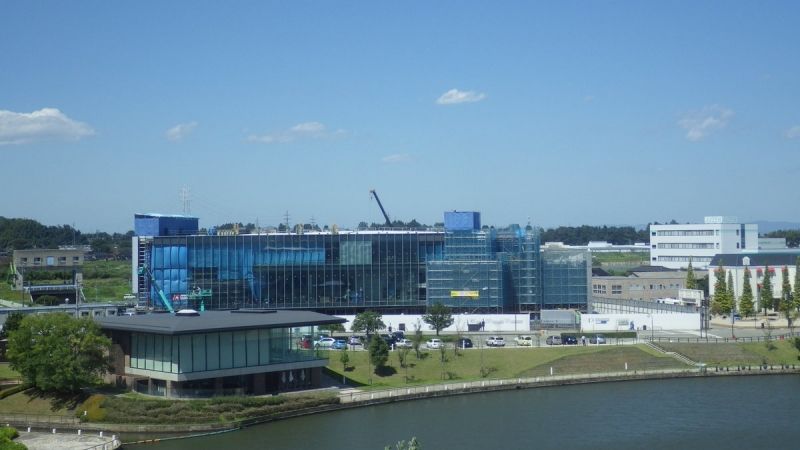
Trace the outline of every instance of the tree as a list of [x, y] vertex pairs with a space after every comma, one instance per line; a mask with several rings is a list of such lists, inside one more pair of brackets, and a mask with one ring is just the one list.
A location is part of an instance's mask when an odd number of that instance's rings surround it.
[[782, 299], [784, 303], [782, 310], [791, 311], [794, 307], [793, 293], [790, 280], [788, 268], [787, 266], [783, 266], [781, 274], [782, 274]]
[[735, 292], [732, 273], [731, 271], [728, 271], [727, 280], [726, 287], [727, 285], [727, 300], [730, 305], [730, 310], [733, 311], [737, 310], [736, 294]]
[[773, 291], [771, 281], [771, 269], [766, 265], [764, 272], [764, 278], [762, 283], [760, 299], [761, 304], [759, 305], [761, 309], [763, 309], [765, 316], [768, 309], [772, 306], [773, 298]]
[[100, 381], [100, 376], [106, 372], [109, 366], [108, 357], [111, 341], [101, 333], [99, 326], [89, 318], [76, 319], [64, 313], [51, 313], [42, 315], [28, 315], [21, 322], [19, 328], [10, 334], [8, 346], [8, 357], [12, 368], [22, 374], [25, 382], [45, 392], [64, 394], [77, 392]]
[[339, 358], [341, 365], [342, 363], [343, 371], [343, 384], [346, 384], [346, 378], [344, 374], [347, 370], [348, 365], [350, 361], [346, 346], [341, 353]]
[[377, 336], [370, 340], [368, 349], [369, 353], [369, 358], [372, 365], [375, 366], [375, 373], [377, 374], [381, 373], [387, 362], [389, 357], [389, 349], [385, 340], [379, 336]]
[[374, 311], [366, 311], [356, 315], [353, 321], [351, 329], [355, 332], [365, 332], [367, 340], [369, 341], [372, 333], [386, 328], [386, 326], [382, 320], [382, 315]]
[[795, 309], [794, 306], [793, 295], [789, 278], [788, 266], [784, 266], [782, 269], [782, 293], [780, 301], [780, 309], [784, 314], [791, 334], [793, 335], [793, 313]]
[[454, 320], [450, 308], [438, 302], [429, 308], [427, 313], [423, 316], [422, 320], [436, 331], [438, 337], [441, 330], [448, 327], [453, 324]]
[[745, 318], [753, 314], [754, 314], [754, 305], [752, 289], [750, 280], [751, 278], [751, 274], [749, 268], [745, 266], [743, 286], [739, 304], [739, 311]]
[[795, 270], [794, 289], [794, 305], [795, 309], [800, 310], [800, 295], [798, 295], [798, 290], [800, 290], [800, 256], [798, 256], [796, 260]]
[[321, 325], [317, 328], [321, 331], [327, 331], [331, 333], [333, 333], [338, 332], [343, 333], [346, 331], [342, 323], [336, 323], [338, 324], [333, 324]]
[[412, 437], [410, 441], [406, 442], [407, 441], [400, 441], [396, 443], [395, 448], [390, 445], [385, 446], [384, 450], [421, 450], [421, 447], [417, 441], [416, 437]]
[[686, 275], [685, 286], [686, 289], [697, 289], [697, 282], [693, 270], [691, 257], [690, 257]]
[[18, 329], [24, 317], [25, 316], [19, 311], [8, 314], [0, 332], [0, 339], [7, 339], [10, 333]]
[[715, 271], [716, 284], [715, 282], [714, 298], [712, 305], [712, 313], [717, 314], [726, 314], [730, 312], [731, 306], [728, 296], [729, 293], [726, 285], [725, 276], [725, 271], [721, 265]]
[[411, 338], [412, 344], [413, 350], [414, 348], [416, 358], [419, 360], [421, 356], [420, 352], [420, 348], [424, 339], [423, 334], [421, 329], [421, 325], [418, 320], [414, 327], [414, 333]]

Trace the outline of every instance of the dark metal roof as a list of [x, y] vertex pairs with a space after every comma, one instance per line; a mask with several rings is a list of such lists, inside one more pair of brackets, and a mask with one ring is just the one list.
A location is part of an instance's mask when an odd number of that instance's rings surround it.
[[194, 316], [182, 316], [165, 313], [157, 313], [103, 317], [99, 317], [95, 319], [103, 329], [112, 330], [132, 331], [171, 335], [207, 332], [271, 328], [289, 328], [293, 327], [345, 323], [346, 319], [309, 311], [259, 310], [235, 310], [233, 311], [206, 311]]
[[716, 254], [709, 264], [710, 268], [718, 267], [720, 264], [727, 267], [740, 266], [744, 266], [743, 261], [743, 257], [749, 257], [749, 266], [784, 266], [795, 265], [797, 259], [800, 254], [800, 250], [794, 249], [789, 251], [773, 252], [745, 253], [725, 254]]

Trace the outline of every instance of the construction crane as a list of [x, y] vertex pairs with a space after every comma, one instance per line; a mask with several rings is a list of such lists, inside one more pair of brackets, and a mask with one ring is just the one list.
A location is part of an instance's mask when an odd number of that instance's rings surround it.
[[171, 313], [175, 313], [175, 312], [171, 303], [154, 277], [152, 273], [146, 265], [139, 268], [139, 275], [147, 275], [155, 287], [160, 298], [166, 309]]
[[392, 227], [392, 225], [391, 221], [382, 204], [375, 190], [373, 189], [369, 191], [370, 193], [375, 199], [378, 204], [385, 219], [386, 225], [388, 227]]

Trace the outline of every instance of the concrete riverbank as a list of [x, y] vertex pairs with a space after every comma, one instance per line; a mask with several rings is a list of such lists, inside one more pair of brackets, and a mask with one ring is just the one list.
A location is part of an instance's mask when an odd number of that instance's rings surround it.
[[[188, 424], [113, 424], [91, 423], [60, 423], [57, 436], [77, 435], [77, 430], [81, 428], [83, 436], [92, 435], [97, 436], [100, 432], [87, 430], [104, 430], [107, 444], [110, 435], [133, 434], [173, 435], [182, 434], [194, 436], [220, 433], [269, 422], [308, 415], [386, 403], [419, 399], [497, 391], [583, 384], [678, 378], [799, 374], [800, 370], [786, 366], [741, 366], [737, 367], [704, 367], [642, 371], [627, 371], [572, 375], [557, 375], [526, 378], [487, 380], [447, 383], [379, 390], [367, 390], [356, 388], [339, 389], [339, 403], [291, 411], [287, 411], [226, 423]], [[31, 423], [41, 430], [44, 424], [36, 421], [31, 422], [32, 416], [0, 416], [0, 421], [17, 427], [21, 435], [25, 434], [26, 427]], [[35, 448], [71, 449], [78, 447], [68, 446], [77, 439], [71, 438], [62, 442], [51, 434], [50, 439], [42, 438], [46, 445]], [[154, 442], [160, 439], [154, 439], [136, 442]]]

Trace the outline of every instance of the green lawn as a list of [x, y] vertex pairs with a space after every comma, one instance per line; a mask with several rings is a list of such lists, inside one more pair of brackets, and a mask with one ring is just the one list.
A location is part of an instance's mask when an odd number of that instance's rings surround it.
[[33, 391], [28, 391], [19, 393], [12, 395], [0, 400], [0, 413], [23, 414], [48, 415], [73, 415], [72, 411], [59, 405], [48, 398], [35, 397], [28, 394]]
[[[417, 359], [413, 351], [409, 352], [407, 365], [405, 369], [399, 365], [398, 351], [390, 352], [388, 373], [371, 376], [373, 389], [420, 384], [428, 384], [451, 380], [471, 381], [489, 378], [509, 378], [528, 377], [548, 374], [551, 366], [556, 374], [571, 374], [622, 371], [627, 361], [629, 370], [644, 370], [685, 367], [675, 359], [651, 353], [637, 346], [624, 346], [586, 347], [575, 347], [488, 349], [470, 349], [462, 351], [456, 356], [451, 348], [446, 351], [446, 363], [441, 364], [439, 351], [425, 351], [422, 359]], [[355, 383], [369, 385], [370, 377], [366, 351], [348, 352], [350, 370], [343, 373]], [[339, 351], [330, 351], [328, 368], [341, 376], [342, 370]], [[486, 377], [481, 376], [481, 367]]]
[[[87, 261], [83, 267], [83, 292], [88, 302], [95, 302], [122, 301], [122, 296], [131, 292], [131, 261]], [[13, 291], [8, 283], [0, 281], [0, 299], [19, 302], [23, 301], [20, 291]], [[34, 284], [46, 284], [50, 283], [61, 284], [64, 280], [36, 280]], [[28, 302], [28, 297], [23, 302]]]
[[594, 252], [592, 255], [593, 264], [597, 266], [604, 262], [625, 262], [638, 263], [636, 262], [646, 263], [649, 261], [647, 253], [639, 252]]
[[666, 350], [680, 353], [695, 361], [713, 365], [757, 365], [764, 362], [775, 365], [784, 364], [798, 364], [798, 351], [787, 341], [775, 341], [773, 350], [768, 349], [765, 343], [738, 343], [716, 344], [682, 343], [659, 343], [659, 345]]
[[0, 363], [0, 380], [15, 379], [20, 379], [20, 374], [10, 368], [9, 363]]

